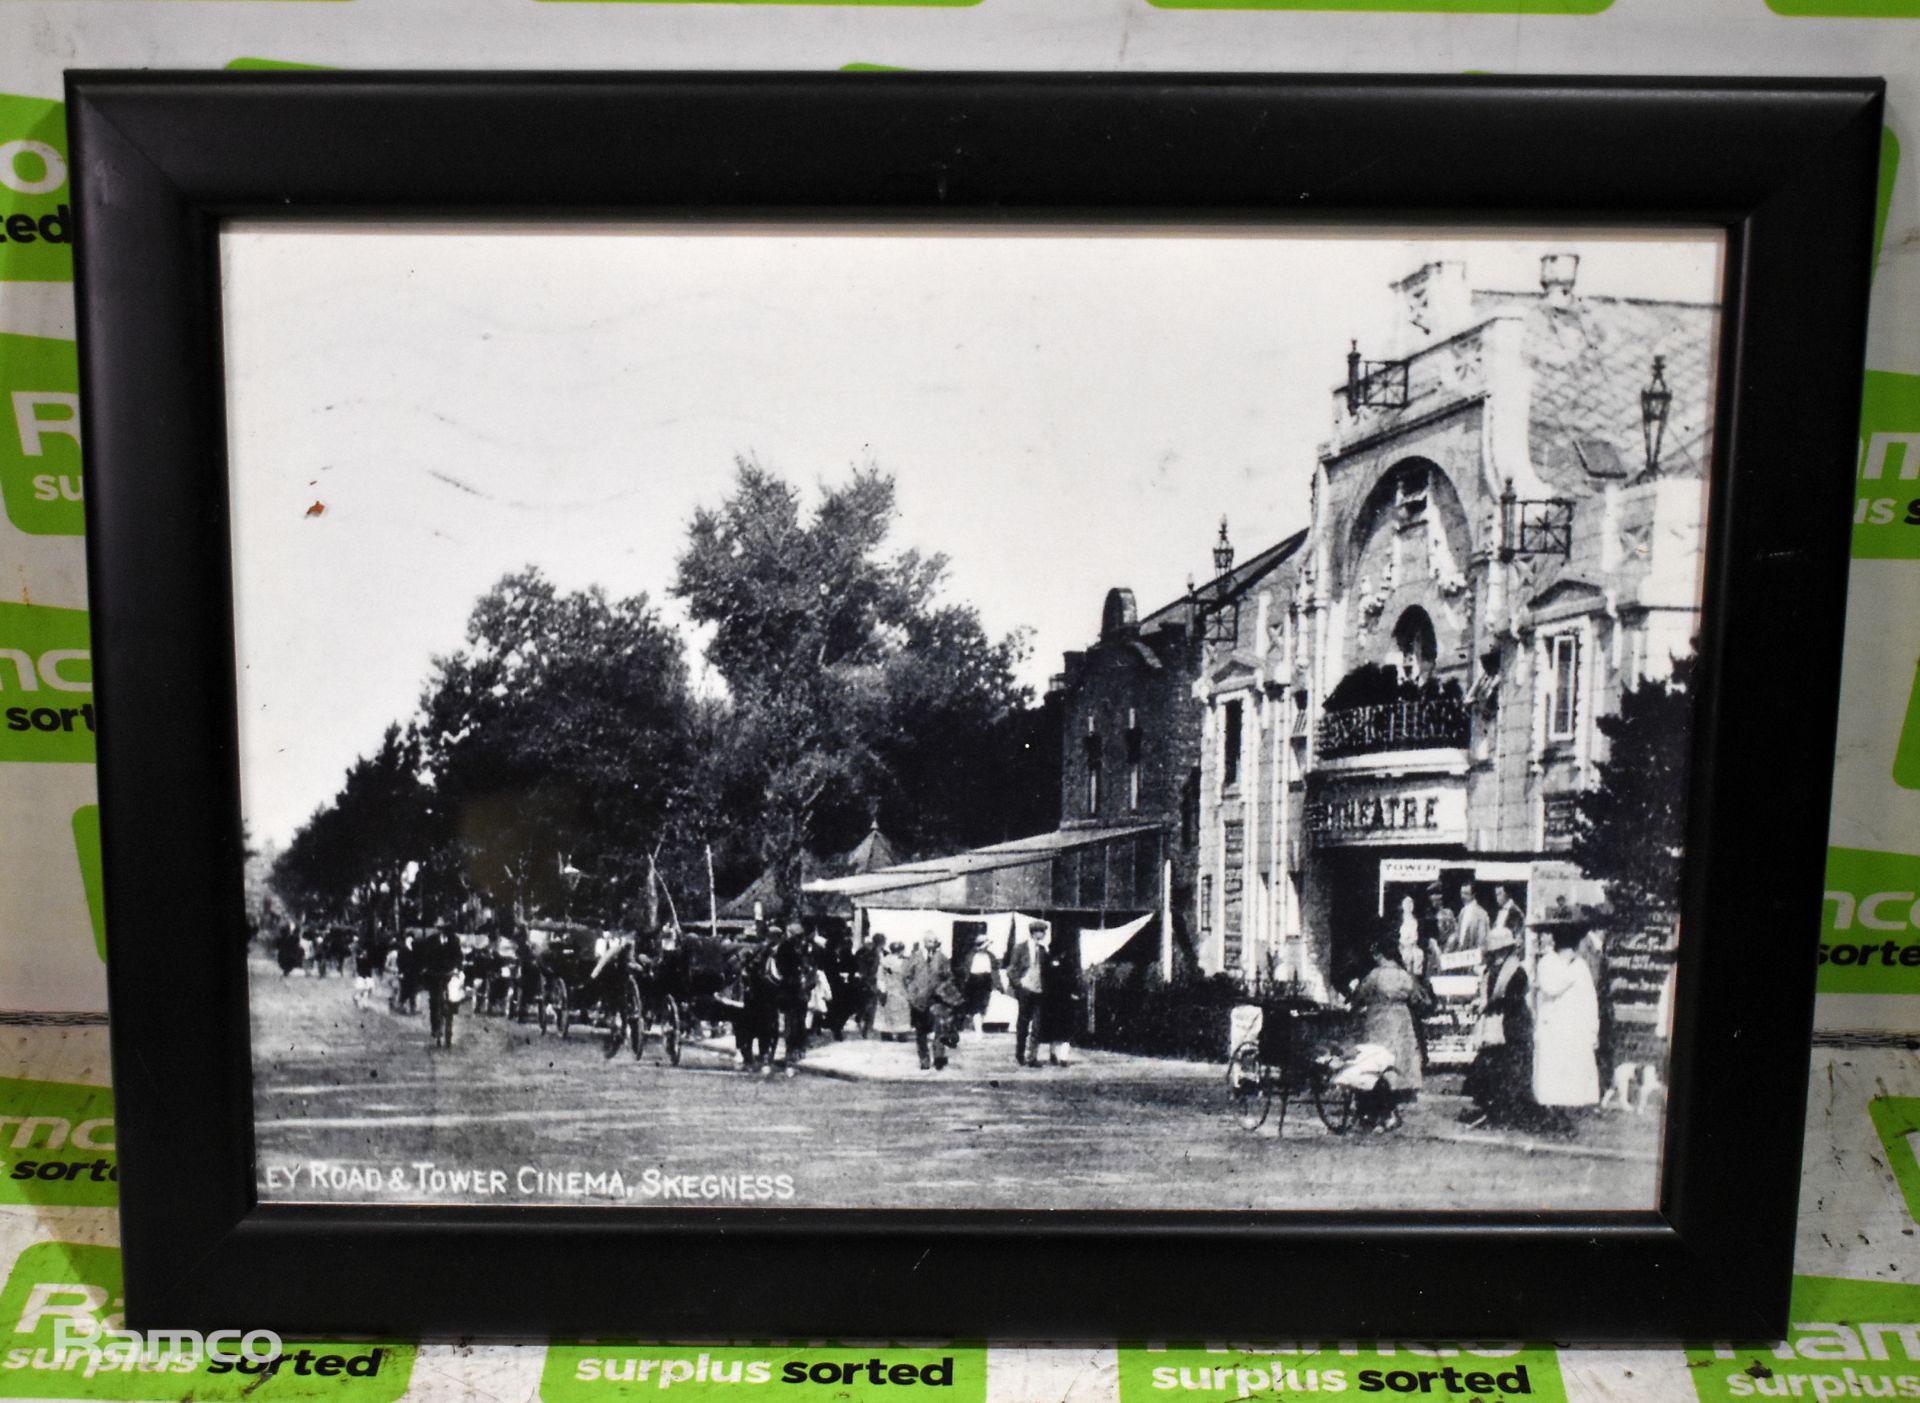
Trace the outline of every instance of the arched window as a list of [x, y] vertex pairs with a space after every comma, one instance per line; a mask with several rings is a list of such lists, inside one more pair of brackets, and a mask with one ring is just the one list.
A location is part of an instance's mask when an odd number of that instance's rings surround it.
[[1345, 532], [1346, 549], [1334, 564], [1339, 584], [1350, 587], [1367, 568], [1377, 572], [1384, 563], [1376, 557], [1367, 566], [1361, 563], [1369, 556], [1369, 544], [1382, 535], [1394, 540], [1413, 532], [1429, 532], [1441, 558], [1431, 561], [1429, 568], [1451, 572], [1471, 556], [1472, 538], [1464, 508], [1453, 485], [1442, 468], [1426, 458], [1410, 457], [1395, 463], [1377, 480], [1356, 507]]
[[1395, 651], [1394, 661], [1402, 682], [1417, 686], [1425, 683], [1432, 675], [1437, 654], [1436, 636], [1431, 618], [1423, 608], [1415, 606], [1405, 610], [1395, 624], [1392, 635]]

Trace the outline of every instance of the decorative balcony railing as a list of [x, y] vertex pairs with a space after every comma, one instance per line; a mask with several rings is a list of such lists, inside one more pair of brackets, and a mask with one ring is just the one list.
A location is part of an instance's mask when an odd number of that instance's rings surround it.
[[1332, 709], [1323, 714], [1318, 726], [1316, 751], [1322, 759], [1382, 752], [1434, 748], [1465, 748], [1469, 742], [1470, 718], [1464, 702], [1448, 696]]

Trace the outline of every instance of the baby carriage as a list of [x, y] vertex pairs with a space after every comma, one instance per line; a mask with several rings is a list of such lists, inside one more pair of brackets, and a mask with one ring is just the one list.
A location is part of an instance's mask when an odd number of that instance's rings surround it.
[[1360, 1043], [1349, 1048], [1331, 1047], [1316, 1058], [1330, 1086], [1344, 1089], [1351, 1094], [1352, 1122], [1355, 1128], [1385, 1133], [1399, 1128], [1402, 1122], [1397, 1106], [1395, 1079], [1396, 1066], [1392, 1053], [1380, 1044]]

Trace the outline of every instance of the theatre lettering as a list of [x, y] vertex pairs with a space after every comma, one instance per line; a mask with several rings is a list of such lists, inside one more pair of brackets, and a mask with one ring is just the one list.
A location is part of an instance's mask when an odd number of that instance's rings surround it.
[[1374, 837], [1390, 834], [1438, 838], [1443, 829], [1443, 804], [1448, 795], [1436, 790], [1362, 793], [1326, 799], [1307, 805], [1306, 815], [1309, 828], [1320, 842], [1340, 842], [1359, 835]]

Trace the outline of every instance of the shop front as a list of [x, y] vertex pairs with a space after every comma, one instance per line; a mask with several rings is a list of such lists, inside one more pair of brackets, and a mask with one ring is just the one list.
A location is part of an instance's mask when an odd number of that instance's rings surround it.
[[1477, 879], [1474, 858], [1468, 851], [1466, 775], [1337, 770], [1310, 775], [1305, 820], [1308, 848], [1305, 899], [1308, 929], [1324, 933], [1315, 953], [1334, 990], [1343, 990], [1370, 967], [1372, 947], [1381, 939], [1397, 939], [1404, 913], [1416, 918], [1431, 917], [1429, 883], [1452, 881], [1450, 905], [1455, 903], [1460, 882]]

